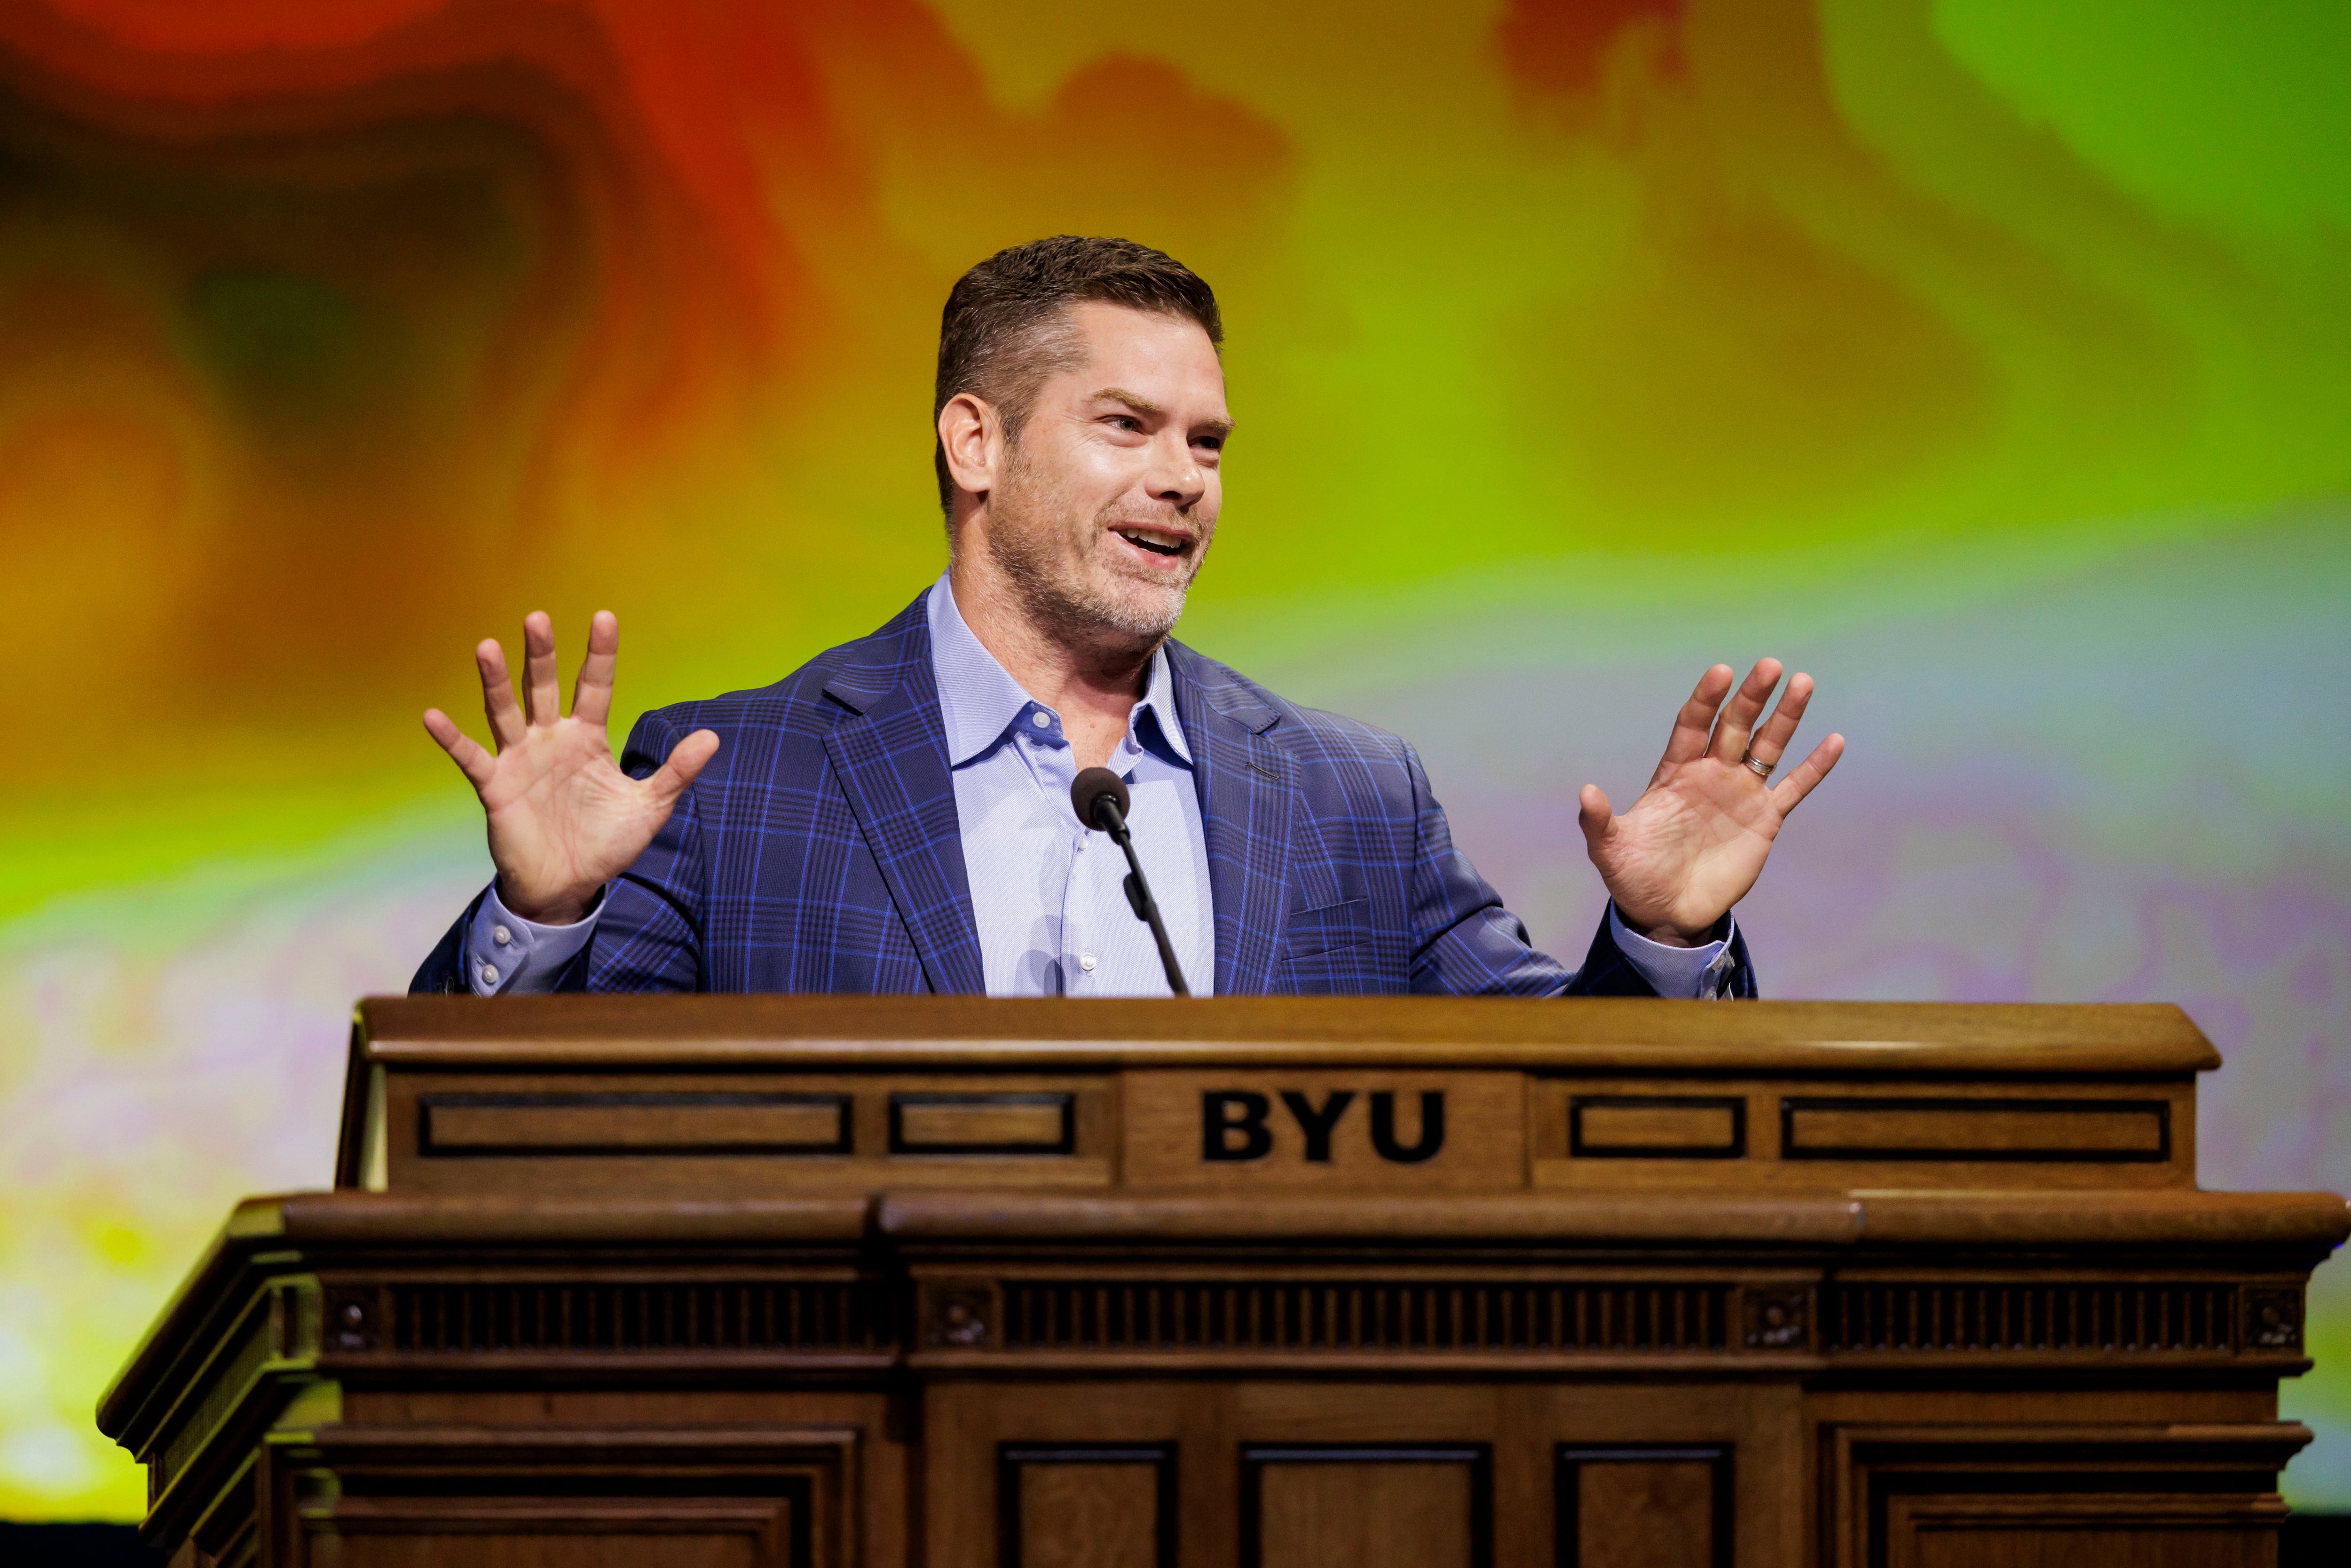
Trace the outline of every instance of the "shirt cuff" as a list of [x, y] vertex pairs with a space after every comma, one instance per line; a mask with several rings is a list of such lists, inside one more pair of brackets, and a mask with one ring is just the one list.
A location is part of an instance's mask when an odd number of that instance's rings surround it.
[[1729, 913], [1716, 927], [1716, 939], [1698, 946], [1686, 948], [1657, 943], [1625, 927], [1612, 898], [1607, 915], [1610, 936], [1622, 955], [1661, 998], [1718, 999], [1728, 990], [1736, 964], [1729, 947], [1736, 927]]
[[493, 883], [484, 895], [468, 927], [462, 962], [472, 991], [480, 996], [551, 992], [562, 969], [588, 943], [596, 928], [603, 900], [602, 892], [581, 920], [569, 925], [542, 925], [514, 915], [502, 904]]

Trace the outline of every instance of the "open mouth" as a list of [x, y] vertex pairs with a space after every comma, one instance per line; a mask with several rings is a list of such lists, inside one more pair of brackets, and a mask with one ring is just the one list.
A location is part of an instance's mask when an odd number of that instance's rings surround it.
[[1146, 530], [1121, 528], [1114, 530], [1123, 539], [1141, 549], [1163, 557], [1176, 557], [1183, 554], [1189, 541], [1182, 537], [1165, 535]]

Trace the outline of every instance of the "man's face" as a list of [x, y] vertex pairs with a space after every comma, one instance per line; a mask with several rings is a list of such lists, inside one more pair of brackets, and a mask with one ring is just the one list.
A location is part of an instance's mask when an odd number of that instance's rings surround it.
[[1218, 464], [1228, 426], [1221, 364], [1205, 331], [1190, 319], [1089, 301], [1070, 311], [1081, 363], [1045, 381], [988, 499], [986, 549], [1014, 584], [1030, 614], [1060, 632], [1155, 641], [1174, 626], [1211, 541], [1221, 499]]

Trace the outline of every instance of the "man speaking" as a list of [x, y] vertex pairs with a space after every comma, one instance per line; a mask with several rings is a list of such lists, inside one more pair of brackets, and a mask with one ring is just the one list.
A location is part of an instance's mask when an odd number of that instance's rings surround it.
[[[1581, 791], [1581, 828], [1613, 901], [1580, 970], [1544, 956], [1458, 850], [1412, 747], [1380, 730], [1286, 701], [1169, 638], [1215, 534], [1228, 416], [1214, 293], [1173, 257], [1123, 240], [1060, 236], [1001, 251], [961, 277], [944, 309], [935, 396], [938, 478], [951, 546], [947, 571], [892, 622], [767, 687], [645, 714], [616, 764], [606, 734], [619, 643], [613, 616], [594, 617], [569, 718], [561, 716], [554, 630], [543, 613], [527, 618], [521, 703], [496, 642], [476, 649], [495, 754], [435, 709], [423, 721], [480, 794], [496, 876], [419, 970], [414, 989], [935, 992], [1092, 996], [1285, 993], [1754, 996], [1755, 984], [1729, 911], [1759, 876], [1780, 825], [1842, 754], [1834, 734], [1771, 786], [1813, 690], [1800, 673], [1764, 720], [1781, 666], [1764, 659], [1735, 690], [1729, 666], [1709, 668], [1680, 711], [1648, 789], [1620, 817], [1596, 786]], [[1165, 952], [1128, 893], [1125, 853], [1079, 815], [1071, 786], [1095, 767], [1125, 784], [1123, 821], [1166, 936]]]

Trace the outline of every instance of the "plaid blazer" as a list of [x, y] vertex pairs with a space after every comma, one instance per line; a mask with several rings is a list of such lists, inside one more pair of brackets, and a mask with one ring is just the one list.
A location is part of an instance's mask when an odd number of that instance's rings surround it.
[[[721, 736], [721, 748], [643, 856], [610, 887], [593, 940], [566, 968], [558, 988], [601, 991], [981, 992], [985, 986], [923, 601], [920, 598], [875, 633], [828, 651], [775, 685], [646, 713], [630, 736], [621, 764], [635, 777], [651, 773], [680, 737], [705, 727]], [[1180, 643], [1167, 644], [1180, 719], [1193, 752], [1211, 883], [1217, 994], [1654, 995], [1613, 943], [1604, 919], [1579, 972], [1531, 948], [1523, 926], [1455, 846], [1415, 749], [1394, 736], [1341, 716], [1295, 706]], [[463, 990], [462, 949], [469, 909], [417, 973], [415, 990]], [[1734, 938], [1733, 995], [1756, 994], [1743, 943]]]

